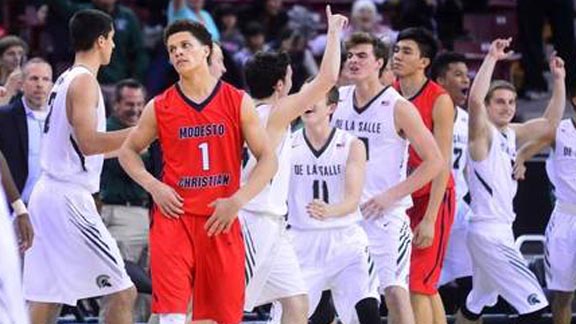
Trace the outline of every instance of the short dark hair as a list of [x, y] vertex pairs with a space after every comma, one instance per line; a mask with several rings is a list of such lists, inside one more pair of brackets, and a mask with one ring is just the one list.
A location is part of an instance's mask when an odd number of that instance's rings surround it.
[[144, 87], [140, 82], [135, 79], [130, 78], [128, 79], [124, 79], [120, 81], [115, 84], [114, 96], [114, 100], [115, 102], [119, 102], [120, 101], [122, 96], [122, 92], [124, 88], [138, 89], [142, 90], [142, 91], [145, 97], [146, 96], [146, 92]]
[[14, 46], [18, 46], [23, 48], [25, 53], [29, 52], [28, 51], [28, 46], [25, 41], [20, 38], [20, 37], [12, 35], [7, 35], [7, 36], [0, 38], [0, 56], [3, 55], [5, 51]]
[[265, 35], [265, 30], [262, 24], [258, 22], [254, 21], [250, 21], [252, 22], [248, 22], [248, 23], [244, 29], [244, 37], [247, 38], [253, 37], [259, 35]]
[[431, 79], [435, 81], [439, 78], [445, 76], [449, 68], [449, 65], [455, 63], [466, 63], [466, 58], [463, 54], [452, 52], [446, 52], [437, 56], [432, 63], [430, 70], [430, 75]]
[[511, 83], [507, 81], [503, 80], [494, 80], [490, 85], [489, 89], [485, 97], [484, 102], [486, 104], [488, 104], [493, 96], [495, 91], [498, 90], [505, 89], [503, 90], [508, 90], [514, 93], [515, 95], [517, 92], [515, 86]]
[[171, 24], [166, 27], [164, 31], [164, 43], [167, 44], [168, 38], [174, 34], [181, 32], [188, 32], [202, 44], [208, 46], [211, 52], [212, 46], [212, 36], [203, 24], [194, 21], [186, 20], [177, 20]]
[[433, 61], [438, 51], [439, 47], [438, 41], [430, 31], [424, 28], [420, 27], [413, 27], [404, 29], [400, 32], [397, 38], [397, 42], [404, 40], [411, 40], [417, 43], [420, 53], [421, 57], [429, 58], [432, 62]]
[[244, 64], [244, 77], [250, 93], [254, 99], [263, 99], [271, 96], [274, 92], [274, 87], [279, 80], [282, 80], [286, 77], [287, 69], [291, 62], [290, 57], [286, 52], [261, 52], [257, 52], [257, 53]]
[[75, 52], [87, 51], [93, 48], [95, 42], [100, 36], [107, 37], [113, 28], [113, 19], [107, 14], [99, 10], [91, 9], [85, 9], [77, 12], [73, 15], [69, 23], [69, 32], [71, 45]]
[[345, 50], [347, 51], [352, 48], [356, 46], [364, 44], [368, 44], [373, 46], [373, 53], [376, 59], [383, 59], [383, 64], [379, 72], [379, 76], [381, 76], [387, 64], [389, 57], [390, 50], [384, 41], [373, 35], [369, 33], [363, 32], [355, 32], [346, 40], [345, 45]]
[[340, 99], [338, 87], [334, 86], [328, 91], [326, 99], [327, 101], [327, 105], [338, 104]]

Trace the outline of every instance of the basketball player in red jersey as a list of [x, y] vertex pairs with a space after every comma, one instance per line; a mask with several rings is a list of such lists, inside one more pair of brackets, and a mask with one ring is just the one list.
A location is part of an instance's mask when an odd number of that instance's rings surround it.
[[[401, 31], [394, 47], [392, 70], [398, 78], [394, 85], [399, 92], [416, 106], [425, 124], [432, 132], [444, 158], [444, 166], [440, 174], [424, 187], [412, 194], [413, 206], [408, 211], [414, 235], [414, 248], [412, 252], [410, 272], [410, 292], [416, 323], [446, 323], [445, 312], [437, 290], [437, 286], [455, 209], [455, 196], [453, 179], [451, 173], [451, 162], [454, 113], [454, 104], [444, 89], [426, 77], [425, 71], [435, 57], [438, 47], [437, 43], [433, 35], [425, 29], [417, 28], [411, 28]], [[411, 146], [409, 150], [408, 172], [416, 168], [422, 160]]]
[[[202, 24], [186, 21], [179, 21], [167, 26], [164, 37], [170, 60], [181, 78], [178, 82], [147, 104], [139, 123], [125, 142], [120, 153], [120, 161], [128, 174], [152, 195], [155, 203], [150, 234], [151, 270], [154, 289], [152, 311], [160, 315], [160, 324], [184, 324], [188, 305], [192, 300], [193, 320], [210, 320], [225, 324], [241, 323], [244, 300], [244, 245], [237, 216], [238, 210], [261, 190], [274, 174], [277, 164], [274, 152], [267, 143], [267, 136], [260, 124], [252, 102], [248, 95], [219, 80], [210, 74], [208, 62], [212, 49], [211, 36]], [[164, 168], [161, 182], [146, 171], [138, 154], [157, 137], [163, 152]], [[256, 167], [245, 185], [239, 189], [242, 147], [245, 141], [257, 159]]]

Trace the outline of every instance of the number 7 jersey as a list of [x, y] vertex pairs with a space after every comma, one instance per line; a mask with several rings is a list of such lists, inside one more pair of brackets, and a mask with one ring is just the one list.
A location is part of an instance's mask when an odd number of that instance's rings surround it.
[[241, 106], [244, 93], [220, 80], [206, 100], [197, 104], [185, 96], [177, 83], [154, 99], [155, 114], [157, 122], [158, 136], [163, 155], [162, 181], [176, 190], [184, 199], [184, 211], [188, 214], [210, 216], [214, 209], [208, 205], [218, 198], [231, 197], [239, 189], [242, 147], [244, 140], [241, 129]]
[[[357, 107], [354, 101], [355, 86], [344, 86], [339, 89], [340, 95], [340, 101], [331, 121], [332, 125], [352, 134], [364, 142], [367, 152], [366, 179], [361, 199], [362, 203], [404, 181], [406, 177], [408, 153], [408, 142], [397, 134], [394, 119], [394, 110], [397, 102], [406, 100], [393, 87], [386, 87], [363, 107]], [[387, 214], [404, 214], [406, 209], [412, 206], [412, 201], [409, 195], [394, 203], [391, 210], [386, 211]]]

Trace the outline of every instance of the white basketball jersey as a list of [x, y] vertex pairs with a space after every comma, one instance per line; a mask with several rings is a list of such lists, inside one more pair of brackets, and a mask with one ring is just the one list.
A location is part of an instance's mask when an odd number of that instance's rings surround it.
[[[247, 204], [242, 208], [247, 211], [257, 213], [265, 213], [284, 217], [287, 213], [287, 201], [289, 184], [291, 149], [291, 141], [292, 135], [288, 127], [281, 141], [276, 149], [276, 153], [278, 161], [278, 169], [275, 175], [262, 191]], [[247, 157], [242, 168], [241, 179], [242, 185], [246, 182], [256, 163], [256, 159], [249, 150], [244, 150]], [[272, 107], [271, 105], [259, 105], [256, 110], [262, 126], [266, 127]]]
[[362, 219], [360, 212], [358, 208], [352, 213], [343, 217], [332, 218], [322, 221], [311, 218], [306, 210], [306, 206], [314, 199], [319, 199], [329, 204], [339, 204], [345, 197], [345, 185], [346, 165], [348, 158], [351, 144], [355, 137], [337, 128], [333, 128], [328, 140], [322, 148], [316, 150], [307, 139], [304, 129], [299, 130], [293, 135], [291, 167], [290, 172], [290, 184], [291, 192], [288, 199], [289, 212], [288, 221], [291, 226], [298, 229], [319, 229], [343, 227], [356, 223]]
[[514, 131], [509, 127], [500, 133], [492, 124], [489, 129], [492, 133], [492, 143], [487, 157], [481, 161], [475, 161], [470, 158], [468, 162], [468, 166], [467, 170], [471, 197], [471, 206], [473, 213], [470, 219], [472, 221], [493, 220], [509, 224], [513, 223], [516, 215], [513, 209], [513, 200], [517, 191], [517, 182], [513, 177], [513, 166], [516, 156], [516, 136]]
[[[51, 178], [60, 181], [73, 183], [84, 187], [92, 193], [98, 192], [100, 185], [100, 176], [104, 158], [104, 154], [85, 156], [81, 152], [74, 134], [73, 129], [67, 117], [66, 107], [68, 87], [75, 77], [84, 73], [91, 73], [87, 68], [80, 66], [75, 66], [60, 75], [51, 92], [48, 103], [49, 111], [45, 124], [40, 160], [42, 172]], [[106, 132], [105, 110], [103, 97], [100, 88], [98, 88], [99, 96], [98, 104], [91, 112], [96, 117], [97, 123], [96, 128], [98, 132]]]
[[[408, 155], [408, 142], [397, 134], [394, 119], [394, 107], [399, 100], [405, 100], [394, 88], [390, 87], [385, 88], [364, 107], [360, 109], [355, 106], [354, 101], [355, 86], [345, 86], [340, 88], [340, 101], [331, 121], [332, 125], [352, 134], [364, 142], [367, 153], [366, 179], [361, 200], [362, 203], [398, 184], [406, 178], [406, 171]], [[404, 211], [412, 206], [411, 196], [407, 196], [396, 202], [388, 213], [395, 214], [404, 214]]]
[[452, 159], [453, 171], [456, 187], [456, 193], [457, 201], [461, 200], [468, 192], [468, 185], [465, 176], [464, 170], [467, 162], [468, 154], [468, 113], [460, 107], [457, 107], [457, 113], [453, 133], [453, 154]]
[[576, 205], [576, 125], [572, 119], [566, 119], [561, 121], [556, 131], [555, 147], [552, 151], [546, 163], [546, 168], [549, 179], [554, 186], [556, 196], [558, 200]]

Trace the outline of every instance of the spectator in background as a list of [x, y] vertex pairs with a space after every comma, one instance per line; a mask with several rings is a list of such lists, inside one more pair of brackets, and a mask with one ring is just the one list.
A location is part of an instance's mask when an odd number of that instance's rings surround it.
[[371, 0], [355, 0], [352, 6], [351, 17], [351, 27], [346, 35], [346, 37], [355, 32], [366, 32], [374, 35], [382, 40], [385, 44], [390, 45], [395, 42], [398, 32], [393, 30], [389, 27], [381, 24], [381, 17], [378, 15], [375, 3]]
[[244, 16], [246, 22], [257, 21], [262, 24], [265, 36], [266, 43], [274, 41], [279, 38], [281, 31], [285, 29], [288, 23], [288, 16], [286, 12], [282, 7], [282, 0], [260, 0], [255, 2], [255, 5], [246, 12], [243, 16]]
[[237, 25], [238, 19], [237, 13], [234, 8], [230, 5], [223, 5], [219, 11], [219, 20], [221, 32], [220, 45], [227, 51], [231, 53], [235, 53], [241, 49], [244, 45], [244, 38]]
[[317, 74], [319, 69], [314, 57], [311, 52], [307, 47], [307, 39], [298, 33], [286, 28], [280, 36], [280, 46], [278, 50], [288, 53], [290, 57], [292, 70], [293, 71], [292, 80], [293, 84], [291, 92], [297, 92], [308, 78]]
[[412, 27], [421, 27], [426, 29], [435, 33], [437, 29], [436, 22], [434, 17], [438, 0], [403, 0], [398, 2], [399, 8], [399, 25], [397, 29], [401, 30]]
[[47, 113], [47, 99], [53, 84], [53, 75], [51, 66], [41, 58], [34, 58], [25, 63], [22, 69], [23, 79], [22, 87], [23, 95], [20, 100], [16, 100], [9, 105], [0, 108], [0, 149], [6, 158], [18, 190], [22, 195], [23, 202], [27, 205], [32, 190], [40, 174], [40, 164], [39, 157], [44, 125]]
[[5, 105], [20, 91], [22, 84], [22, 72], [20, 67], [24, 62], [28, 49], [27, 44], [20, 38], [16, 36], [11, 35], [0, 38], [0, 105]]
[[50, 13], [58, 16], [61, 20], [68, 21], [74, 13], [80, 10], [89, 8], [98, 9], [107, 13], [114, 19], [114, 27], [115, 31], [114, 38], [115, 48], [109, 65], [101, 68], [97, 79], [104, 85], [113, 85], [122, 80], [128, 78], [134, 78], [143, 81], [147, 71], [149, 60], [147, 53], [144, 47], [143, 36], [141, 26], [137, 17], [131, 9], [121, 4], [117, 3], [117, 0], [92, 0], [91, 3], [77, 3], [70, 0], [46, 0], [49, 7]]
[[203, 9], [205, 2], [204, 0], [171, 0], [168, 6], [168, 25], [175, 21], [187, 19], [203, 24], [212, 36], [212, 40], [220, 41], [220, 33], [210, 13]]
[[[149, 267], [148, 252], [148, 240], [149, 218], [148, 213], [149, 201], [148, 194], [128, 176], [120, 165], [117, 158], [105, 159], [101, 177], [100, 197], [103, 203], [102, 214], [103, 221], [113, 238], [117, 241], [120, 252], [124, 260], [128, 260], [140, 266], [147, 272]], [[115, 131], [135, 126], [139, 119], [145, 104], [145, 90], [142, 84], [133, 79], [125, 79], [116, 84], [114, 102], [112, 115], [107, 119], [107, 131]], [[140, 295], [136, 302], [136, 311], [134, 319], [138, 321], [146, 321], [150, 314], [150, 302], [149, 297]], [[141, 155], [144, 162], [149, 166], [149, 153], [144, 151]]]
[[238, 52], [234, 54], [234, 61], [237, 67], [241, 70], [243, 67], [245, 62], [250, 58], [257, 52], [262, 50], [266, 50], [269, 48], [265, 43], [265, 33], [264, 29], [260, 23], [255, 21], [251, 21], [246, 27], [244, 32], [244, 36], [246, 40], [245, 46]]
[[518, 0], [517, 5], [519, 32], [519, 38], [522, 56], [521, 63], [525, 72], [524, 85], [520, 93], [528, 99], [541, 99], [546, 96], [548, 89], [548, 84], [543, 74], [546, 67], [543, 44], [542, 33], [545, 18], [549, 22], [552, 28], [554, 46], [558, 56], [566, 61], [566, 82], [569, 88], [574, 83], [576, 74], [576, 45], [574, 23], [574, 5], [573, 0], [555, 0], [551, 1], [537, 0]]

